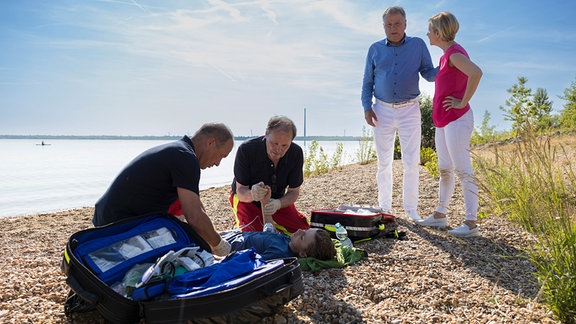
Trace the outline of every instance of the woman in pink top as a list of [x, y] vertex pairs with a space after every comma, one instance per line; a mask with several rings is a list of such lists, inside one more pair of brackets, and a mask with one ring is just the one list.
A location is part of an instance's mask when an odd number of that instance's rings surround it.
[[478, 208], [478, 189], [474, 177], [470, 155], [470, 139], [474, 126], [473, 112], [470, 107], [469, 102], [476, 90], [482, 76], [482, 70], [470, 60], [467, 53], [462, 46], [455, 42], [455, 37], [459, 27], [458, 21], [452, 13], [442, 12], [435, 15], [429, 19], [429, 30], [427, 34], [431, 44], [439, 47], [445, 52], [440, 59], [440, 66], [435, 81], [435, 90], [432, 117], [436, 127], [435, 140], [440, 172], [439, 195], [439, 204], [435, 212], [426, 219], [418, 222], [421, 226], [446, 227], [449, 202], [454, 192], [456, 174], [460, 178], [463, 191], [466, 212], [464, 224], [447, 232], [455, 236], [465, 237], [478, 236], [478, 227], [476, 223]]

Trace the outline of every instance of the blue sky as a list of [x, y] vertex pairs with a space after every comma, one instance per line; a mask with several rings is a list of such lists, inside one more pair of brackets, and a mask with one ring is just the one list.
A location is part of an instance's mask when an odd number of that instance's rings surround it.
[[[83, 0], [16, 0], [0, 1], [0, 134], [91, 135], [179, 135], [192, 133], [204, 122], [218, 121], [228, 124], [236, 135], [262, 135], [268, 118], [274, 114], [286, 115], [295, 121], [302, 136], [306, 107], [307, 135], [361, 135], [365, 125], [360, 99], [361, 83], [366, 53], [370, 44], [385, 37], [381, 17], [386, 6], [399, 5], [406, 9], [408, 22], [407, 35], [423, 38], [427, 42], [428, 18], [441, 11], [450, 11], [456, 15], [461, 25], [456, 40], [466, 48], [474, 62], [482, 68], [484, 75], [472, 103], [478, 126], [486, 110], [492, 114], [491, 123], [499, 129], [509, 128], [499, 108], [509, 96], [506, 90], [516, 83], [519, 76], [528, 77], [528, 87], [546, 89], [556, 111], [563, 109], [564, 101], [557, 97], [576, 80], [576, 18], [576, 1], [364, 1], [248, 0], [244, 1], [204, 0]], [[433, 84], [421, 80], [421, 92], [433, 96]], [[433, 61], [436, 66], [442, 51], [436, 47], [430, 47]]]

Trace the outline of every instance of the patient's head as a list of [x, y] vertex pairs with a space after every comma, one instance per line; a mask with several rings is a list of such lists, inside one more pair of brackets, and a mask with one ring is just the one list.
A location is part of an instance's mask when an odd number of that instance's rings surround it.
[[291, 240], [289, 244], [291, 250], [299, 257], [312, 257], [321, 260], [327, 260], [331, 259], [337, 254], [329, 232], [323, 229], [311, 228], [313, 229], [303, 230], [300, 229], [291, 235]]

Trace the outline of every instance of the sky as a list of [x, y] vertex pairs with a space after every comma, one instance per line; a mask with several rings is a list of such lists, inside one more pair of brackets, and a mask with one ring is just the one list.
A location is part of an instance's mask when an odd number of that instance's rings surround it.
[[[428, 18], [441, 11], [451, 11], [458, 19], [461, 27], [455, 39], [468, 51], [471, 59], [485, 72], [472, 102], [477, 127], [481, 124], [485, 111], [491, 113], [490, 124], [498, 130], [510, 129], [500, 108], [511, 95], [506, 91], [518, 82], [518, 77], [526, 77], [530, 89], [544, 88], [553, 102], [553, 112], [560, 112], [565, 103], [560, 97], [576, 80], [576, 0], [542, 1], [520, 0], [452, 1], [268, 0], [20, 0], [0, 2], [0, 135], [150, 135], [155, 136], [192, 134], [205, 122], [224, 122], [237, 137], [263, 135], [268, 118], [274, 115], [286, 115], [296, 123], [299, 135], [318, 136], [360, 136], [366, 127], [360, 97], [365, 58], [369, 45], [384, 38], [381, 13], [390, 5], [400, 5], [407, 11], [407, 35], [421, 38], [427, 43]], [[433, 84], [421, 79], [420, 88], [424, 95], [433, 96]], [[433, 63], [437, 66], [442, 52], [438, 47], [429, 45]]]

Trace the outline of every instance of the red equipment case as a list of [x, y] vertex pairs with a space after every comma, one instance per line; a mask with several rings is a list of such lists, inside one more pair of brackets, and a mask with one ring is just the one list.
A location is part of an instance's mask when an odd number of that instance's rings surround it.
[[316, 228], [323, 228], [329, 231], [333, 234], [335, 233], [335, 224], [339, 223], [346, 228], [349, 237], [353, 240], [358, 240], [373, 237], [377, 235], [384, 230], [384, 224], [393, 221], [396, 216], [383, 213], [379, 207], [365, 206], [355, 206], [343, 205], [335, 209], [320, 209], [311, 211], [311, 227]]

